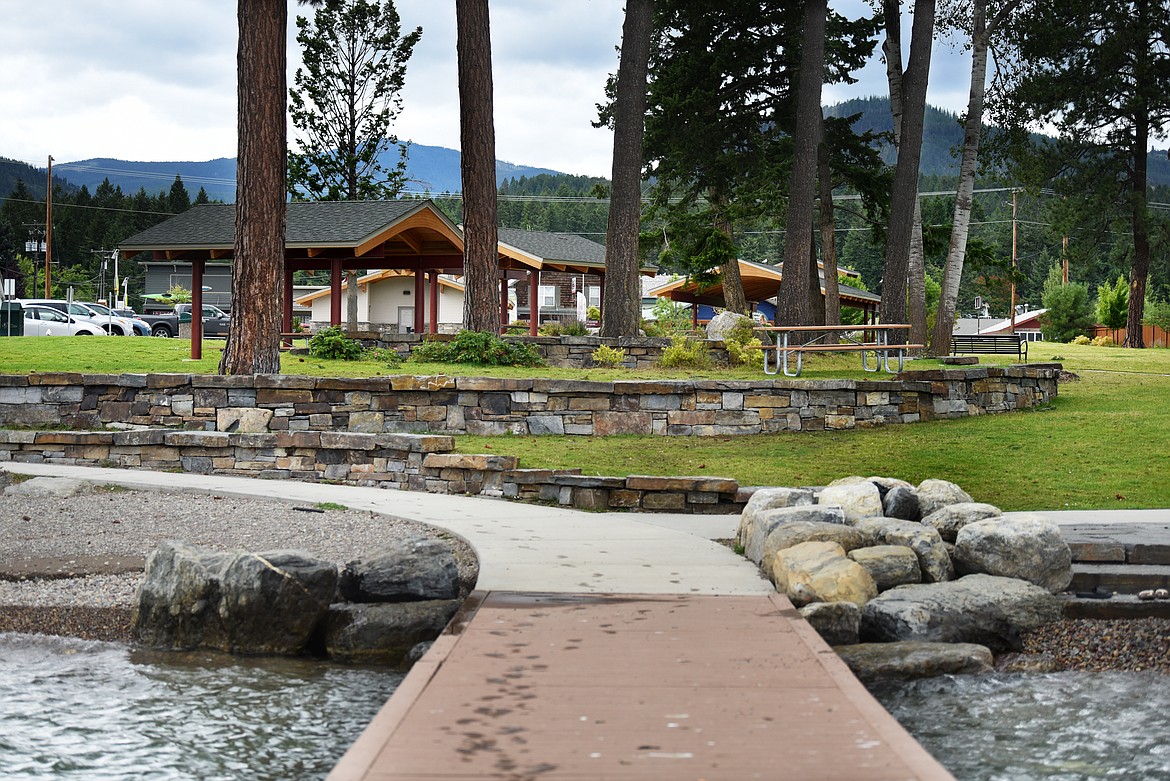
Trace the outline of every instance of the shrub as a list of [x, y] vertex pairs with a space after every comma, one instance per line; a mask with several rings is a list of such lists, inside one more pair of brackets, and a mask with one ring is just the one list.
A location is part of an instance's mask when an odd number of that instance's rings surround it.
[[668, 336], [690, 330], [692, 326], [692, 319], [690, 307], [675, 302], [667, 298], [659, 297], [654, 305], [652, 311], [658, 332], [655, 336]]
[[1090, 345], [1095, 347], [1112, 346], [1115, 344], [1112, 338], [1107, 335], [1103, 335], [1093, 338], [1089, 343]]
[[331, 326], [320, 330], [310, 338], [308, 345], [310, 355], [317, 358], [332, 360], [357, 360], [361, 358], [364, 351], [361, 343], [356, 340], [346, 337], [342, 329], [336, 326]]
[[1071, 343], [1077, 345], [1086, 345], [1090, 344], [1090, 339], [1087, 335], [1081, 334], [1072, 339]]
[[461, 363], [476, 365], [509, 366], [538, 366], [544, 363], [535, 347], [526, 344], [506, 341], [493, 334], [462, 330], [450, 342], [434, 341], [425, 341], [412, 352], [411, 360], [416, 362]]
[[1097, 290], [1096, 317], [1099, 323], [1111, 329], [1119, 329], [1125, 327], [1128, 317], [1129, 287], [1124, 277], [1120, 275], [1113, 286], [1106, 283], [1100, 285]]
[[1063, 284], [1060, 265], [1053, 265], [1044, 284], [1042, 300], [1044, 307], [1048, 310], [1041, 318], [1041, 326], [1045, 341], [1056, 342], [1068, 342], [1079, 334], [1083, 334], [1092, 326], [1093, 314], [1087, 286], [1082, 283]]
[[1143, 320], [1144, 324], [1160, 328], [1164, 330], [1170, 330], [1170, 302], [1163, 300], [1154, 298], [1146, 301], [1144, 309]]
[[595, 306], [588, 306], [586, 316], [587, 320], [595, 322], [600, 321], [601, 317], [601, 313], [599, 308]]
[[595, 365], [610, 368], [615, 368], [620, 365], [623, 365], [627, 355], [625, 350], [621, 348], [612, 348], [606, 345], [601, 345], [591, 355], [592, 360]]
[[371, 348], [365, 351], [365, 359], [375, 362], [380, 363], [389, 368], [395, 368], [399, 366], [403, 363], [403, 358], [396, 350], [384, 348]]
[[754, 322], [749, 320], [738, 320], [725, 336], [724, 341], [732, 366], [749, 366], [759, 368], [763, 368], [764, 356], [763, 351], [757, 348], [762, 347], [762, 342], [754, 333]]
[[690, 339], [681, 335], [675, 335], [670, 346], [664, 349], [659, 365], [664, 368], [676, 368], [705, 369], [710, 367], [711, 363], [710, 354], [704, 341]]
[[540, 327], [539, 334], [546, 336], [585, 336], [589, 334], [588, 326], [583, 322], [574, 320], [575, 321], [551, 321], [547, 322]]

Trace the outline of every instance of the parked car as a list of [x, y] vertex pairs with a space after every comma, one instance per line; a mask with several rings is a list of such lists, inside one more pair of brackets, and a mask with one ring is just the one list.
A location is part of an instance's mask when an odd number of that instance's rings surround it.
[[70, 302], [60, 299], [23, 299], [20, 303], [48, 306], [69, 315], [77, 320], [90, 323], [97, 326], [110, 335], [135, 335], [134, 326], [127, 320], [119, 316], [103, 315], [86, 305], [76, 301]]
[[[152, 327], [152, 335], [158, 337], [177, 337], [180, 323], [191, 323], [191, 303], [174, 304], [172, 314], [146, 314], [139, 316]], [[212, 305], [204, 304], [202, 308], [203, 336], [208, 337], [226, 337], [230, 323], [230, 315]]]
[[36, 304], [22, 304], [24, 323], [24, 336], [106, 335], [104, 329], [91, 323], [82, 321], [49, 306]]
[[130, 310], [131, 314], [127, 315], [122, 311], [118, 310], [114, 310], [102, 304], [94, 302], [82, 302], [83, 305], [95, 311], [103, 317], [107, 317], [120, 318], [129, 321], [133, 329], [133, 335], [144, 336], [148, 336], [152, 335], [152, 330], [150, 324], [146, 323]]

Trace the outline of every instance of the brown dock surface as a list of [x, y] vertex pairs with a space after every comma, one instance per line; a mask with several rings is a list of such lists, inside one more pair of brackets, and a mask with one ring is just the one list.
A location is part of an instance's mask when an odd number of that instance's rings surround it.
[[871, 696], [783, 596], [590, 595], [478, 592], [330, 774], [327, 781], [421, 781], [425, 779], [784, 779], [791, 781], [953, 779]]

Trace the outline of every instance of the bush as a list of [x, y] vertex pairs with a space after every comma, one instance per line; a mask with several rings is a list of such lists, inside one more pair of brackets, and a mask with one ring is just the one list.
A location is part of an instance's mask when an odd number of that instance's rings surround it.
[[1170, 330], [1170, 302], [1156, 298], [1147, 300], [1145, 304], [1143, 318], [1143, 323], [1166, 330]]
[[711, 364], [710, 354], [704, 341], [690, 339], [681, 335], [672, 336], [672, 344], [664, 350], [658, 365], [664, 368], [708, 369]]
[[365, 351], [364, 359], [383, 364], [388, 368], [398, 368], [403, 362], [403, 358], [396, 350], [384, 348], [371, 348]]
[[1114, 346], [1115, 343], [1111, 337], [1107, 335], [1102, 335], [1092, 339], [1089, 343], [1090, 345], [1095, 347]]
[[749, 366], [762, 369], [764, 360], [764, 352], [758, 348], [762, 346], [762, 342], [754, 333], [754, 322], [749, 320], [739, 320], [726, 334], [724, 341], [732, 366]]
[[1119, 276], [1115, 284], [1111, 286], [1107, 283], [1100, 285], [1097, 290], [1096, 317], [1098, 322], [1110, 329], [1117, 329], [1124, 328], [1128, 319], [1128, 310], [1129, 288], [1124, 276]]
[[331, 326], [320, 330], [310, 338], [308, 345], [310, 355], [316, 358], [331, 360], [359, 360], [363, 355], [364, 351], [360, 342], [346, 337], [342, 329], [336, 326]]
[[551, 321], [547, 322], [540, 327], [539, 333], [544, 336], [585, 336], [590, 334], [587, 326], [584, 322], [573, 320], [575, 321]]
[[[656, 325], [656, 336], [669, 336], [692, 329], [692, 316], [690, 307], [673, 301], [667, 298], [659, 297], [654, 305], [652, 311]], [[648, 329], [646, 334], [651, 335]]]
[[1093, 311], [1087, 286], [1082, 283], [1063, 284], [1061, 267], [1055, 264], [1050, 271], [1043, 288], [1042, 304], [1048, 310], [1041, 318], [1041, 328], [1045, 340], [1052, 342], [1068, 342], [1078, 335], [1086, 333], [1092, 324]]
[[601, 345], [591, 355], [592, 360], [595, 365], [610, 368], [615, 368], [620, 365], [623, 365], [627, 355], [625, 350], [621, 348], [612, 348], [606, 345]]
[[601, 312], [599, 308], [595, 306], [588, 306], [586, 316], [588, 320], [594, 322], [600, 321], [601, 317]]
[[456, 363], [497, 366], [541, 366], [543, 362], [538, 351], [530, 345], [506, 341], [493, 334], [462, 330], [450, 341], [425, 341], [412, 352], [411, 360], [415, 362]]
[[1087, 335], [1081, 334], [1072, 339], [1071, 343], [1077, 345], [1086, 345], [1090, 344], [1091, 340]]

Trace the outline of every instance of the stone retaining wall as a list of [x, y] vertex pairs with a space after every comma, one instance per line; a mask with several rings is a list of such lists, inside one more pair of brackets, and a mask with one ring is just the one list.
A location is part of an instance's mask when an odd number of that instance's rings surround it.
[[230, 433], [386, 433], [611, 435], [616, 434], [709, 436], [848, 429], [1004, 412], [1050, 403], [1057, 395], [1058, 364], [906, 372], [890, 380], [669, 380], [591, 381], [433, 376], [428, 377], [324, 378], [295, 375], [98, 375], [71, 373], [0, 375], [0, 426], [50, 426], [72, 429], [97, 429], [113, 425]]
[[693, 513], [739, 513], [751, 491], [742, 491], [734, 479], [706, 477], [588, 477], [575, 470], [522, 469], [514, 456], [455, 454], [453, 437], [437, 435], [338, 433], [323, 432], [235, 433], [151, 429], [135, 431], [68, 432], [58, 431], [0, 430], [0, 461], [150, 469], [312, 481], [324, 481], [445, 494], [469, 494], [541, 502], [590, 510], [615, 509]]

